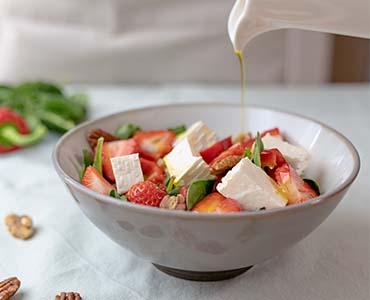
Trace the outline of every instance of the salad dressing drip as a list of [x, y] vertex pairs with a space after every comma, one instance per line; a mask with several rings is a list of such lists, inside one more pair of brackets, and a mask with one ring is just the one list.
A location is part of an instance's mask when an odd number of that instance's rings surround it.
[[368, 1], [360, 0], [353, 1], [343, 0], [302, 0], [298, 1], [294, 0], [236, 0], [228, 18], [228, 33], [235, 52], [240, 62], [241, 78], [241, 138], [243, 137], [245, 124], [245, 74], [244, 61], [242, 52], [248, 42], [258, 35], [268, 31], [286, 28], [292, 28], [356, 36], [370, 39], [369, 8]]
[[241, 51], [236, 51], [235, 49], [235, 54], [237, 55], [239, 62], [240, 66], [240, 70], [241, 78], [240, 76], [241, 83], [240, 81], [241, 91], [241, 99], [240, 103], [241, 105], [241, 109], [240, 114], [241, 114], [240, 118], [241, 126], [241, 137], [243, 137], [245, 133], [245, 119], [246, 121], [245, 112], [245, 105], [246, 107], [245, 98], [245, 66], [243, 54]]

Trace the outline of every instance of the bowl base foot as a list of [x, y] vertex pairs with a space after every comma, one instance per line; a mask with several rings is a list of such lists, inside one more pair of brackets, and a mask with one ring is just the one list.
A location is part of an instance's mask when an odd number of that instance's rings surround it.
[[242, 268], [230, 270], [218, 271], [203, 272], [197, 271], [193, 271], [177, 269], [164, 266], [153, 263], [154, 266], [159, 270], [171, 276], [183, 279], [194, 281], [217, 281], [229, 279], [240, 275], [252, 268], [254, 266], [250, 266]]

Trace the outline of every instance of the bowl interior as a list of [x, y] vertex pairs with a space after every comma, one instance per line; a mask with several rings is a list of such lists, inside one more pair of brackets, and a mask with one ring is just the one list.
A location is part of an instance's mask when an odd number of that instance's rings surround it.
[[[323, 194], [333, 191], [350, 180], [350, 176], [354, 177], [359, 168], [358, 154], [349, 141], [339, 133], [324, 125], [312, 120], [288, 113], [260, 107], [248, 107], [245, 112], [244, 126], [246, 130], [250, 131], [254, 134], [273, 127], [278, 127], [289, 141], [306, 149], [310, 152], [311, 158], [309, 166], [305, 173], [306, 176], [316, 179], [319, 183]], [[129, 122], [138, 124], [144, 129], [161, 129], [182, 124], [189, 125], [197, 121], [202, 120], [222, 138], [231, 135], [236, 136], [241, 130], [241, 106], [228, 104], [211, 104], [193, 104], [160, 106], [140, 109], [123, 112], [85, 123], [66, 134], [57, 145], [55, 152], [56, 162], [66, 175], [78, 181], [83, 148], [90, 149], [86, 139], [86, 134], [89, 129], [98, 127], [113, 133], [115, 129], [121, 123]]]

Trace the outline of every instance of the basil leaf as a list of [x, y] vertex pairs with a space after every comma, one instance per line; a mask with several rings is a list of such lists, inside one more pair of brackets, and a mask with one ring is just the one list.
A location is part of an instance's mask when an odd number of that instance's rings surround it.
[[184, 125], [180, 125], [175, 127], [169, 128], [167, 129], [171, 131], [173, 132], [177, 135], [178, 135], [186, 131], [186, 126]]
[[165, 184], [164, 184], [166, 188], [166, 189], [167, 194], [169, 191], [173, 189], [174, 185], [175, 177], [173, 176], [169, 176], [167, 180], [166, 178]]
[[101, 174], [102, 174], [102, 147], [104, 142], [104, 138], [102, 137], [100, 137], [97, 142], [97, 146], [96, 146], [94, 159], [93, 163], [93, 167]]
[[172, 175], [171, 177], [168, 173], [165, 179], [163, 185], [167, 188], [170, 183], [170, 181], [172, 177]]
[[115, 133], [116, 136], [122, 139], [126, 139], [130, 138], [137, 132], [141, 130], [141, 128], [137, 125], [130, 123], [125, 123], [120, 125], [119, 125], [116, 130]]
[[127, 201], [127, 199], [124, 195], [120, 196], [116, 190], [111, 190], [109, 194], [109, 196], [123, 201]]
[[83, 149], [83, 158], [82, 167], [80, 173], [80, 181], [81, 181], [87, 167], [93, 164], [93, 160], [92, 162], [91, 156], [88, 150], [87, 149]]
[[180, 188], [178, 187], [174, 187], [173, 189], [167, 192], [169, 194], [167, 195], [173, 196], [171, 195], [176, 195], [180, 193]]
[[249, 148], [245, 148], [245, 149], [244, 153], [243, 158], [247, 157], [247, 158], [251, 159], [252, 155], [252, 153], [250, 149]]
[[54, 83], [41, 81], [27, 81], [29, 82], [24, 82], [16, 86], [15, 88], [18, 92], [26, 94], [36, 94], [42, 92], [58, 95], [63, 95], [62, 87]]
[[256, 140], [255, 141], [254, 145], [252, 158], [252, 162], [259, 167], [261, 167], [261, 162], [260, 153], [264, 150], [264, 146], [259, 132], [257, 132]]
[[175, 184], [175, 177], [173, 176], [167, 176], [169, 177], [165, 180], [165, 184], [167, 194], [172, 195], [170, 196], [179, 194], [180, 190], [180, 187]]
[[92, 165], [93, 161], [92, 161], [90, 153], [87, 149], [83, 149], [83, 154], [84, 162], [86, 166]]
[[318, 193], [319, 196], [321, 193], [319, 184], [314, 180], [310, 178], [302, 177], [301, 177], [303, 181], [305, 181], [314, 191]]
[[186, 201], [187, 209], [190, 210], [208, 194], [213, 191], [212, 190], [215, 182], [215, 179], [204, 179], [196, 181], [195, 181], [191, 183], [188, 189], [187, 194]]

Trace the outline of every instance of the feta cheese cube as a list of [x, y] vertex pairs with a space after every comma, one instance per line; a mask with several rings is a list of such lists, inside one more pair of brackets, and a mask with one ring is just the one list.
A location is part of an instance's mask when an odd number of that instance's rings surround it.
[[279, 137], [272, 136], [268, 134], [262, 138], [262, 140], [265, 149], [277, 148], [282, 154], [285, 158], [288, 163], [296, 170], [299, 175], [307, 168], [309, 160], [309, 153], [305, 149], [293, 145], [280, 139]]
[[287, 204], [287, 199], [280, 194], [272, 179], [259, 167], [254, 164], [248, 158], [244, 158], [223, 177], [221, 182], [217, 185], [216, 189], [224, 196], [238, 201], [244, 210], [254, 211], [263, 208], [269, 209], [283, 207]]
[[198, 155], [200, 151], [207, 148], [211, 146], [219, 140], [218, 136], [204, 123], [202, 121], [198, 121], [190, 126], [183, 134], [179, 136], [175, 143], [175, 147], [179, 143], [185, 138], [187, 138], [190, 145], [195, 154]]
[[116, 182], [117, 190], [120, 195], [128, 191], [132, 185], [136, 183], [144, 180], [139, 158], [139, 153], [132, 154], [116, 157], [110, 158], [113, 171]]
[[193, 149], [189, 142], [188, 137], [184, 137], [163, 159], [164, 162], [170, 175], [175, 177], [175, 184], [181, 183], [182, 184], [189, 184], [193, 180], [199, 178], [205, 178], [210, 175], [210, 171], [208, 166], [205, 162], [199, 155], [196, 150]]

